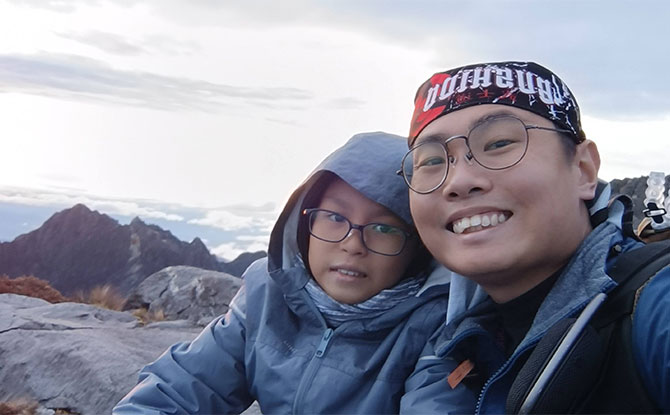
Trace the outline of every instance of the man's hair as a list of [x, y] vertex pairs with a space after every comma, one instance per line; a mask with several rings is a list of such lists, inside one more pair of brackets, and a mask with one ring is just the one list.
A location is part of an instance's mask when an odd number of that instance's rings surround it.
[[571, 161], [575, 157], [577, 145], [578, 145], [573, 136], [567, 133], [559, 133], [562, 148], [567, 161]]

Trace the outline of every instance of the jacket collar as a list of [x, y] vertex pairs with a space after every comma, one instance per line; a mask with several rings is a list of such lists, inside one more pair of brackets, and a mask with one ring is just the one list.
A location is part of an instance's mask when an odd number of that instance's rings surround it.
[[[515, 355], [529, 345], [538, 341], [551, 326], [563, 319], [572, 316], [584, 307], [597, 293], [609, 291], [617, 285], [606, 273], [606, 265], [611, 246], [623, 240], [623, 236], [617, 226], [609, 222], [604, 222], [591, 232], [582, 243], [541, 305], [530, 329], [514, 353]], [[493, 302], [490, 298], [486, 299], [449, 323], [442, 339], [447, 341], [438, 351], [439, 355], [446, 355], [463, 339], [471, 335], [485, 333], [485, 325], [494, 310]]]

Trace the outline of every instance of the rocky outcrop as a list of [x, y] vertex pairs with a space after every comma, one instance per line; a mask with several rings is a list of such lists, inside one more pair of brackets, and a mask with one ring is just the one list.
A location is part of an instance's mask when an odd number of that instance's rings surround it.
[[43, 408], [62, 409], [83, 414], [96, 414], [111, 413], [111, 408], [137, 383], [137, 374], [142, 367], [155, 359], [172, 344], [194, 338], [201, 329], [184, 322], [176, 327], [158, 324], [142, 327], [136, 318], [129, 313], [106, 310], [85, 304], [71, 303], [51, 304], [43, 300], [11, 294], [0, 294], [0, 359], [2, 366], [0, 373], [0, 402], [23, 397], [38, 401]]
[[[157, 322], [142, 326], [134, 316], [127, 312], [111, 311], [84, 304], [72, 303], [52, 304], [40, 299], [12, 294], [0, 294], [0, 402], [12, 401], [22, 398], [39, 403], [38, 414], [75, 413], [87, 415], [109, 414], [114, 405], [136, 385], [140, 369], [154, 360], [174, 343], [192, 340], [203, 328], [193, 326], [188, 320], [180, 320]], [[255, 403], [243, 414], [250, 415], [261, 414]]]
[[241, 279], [225, 273], [184, 266], [173, 266], [164, 269], [148, 277], [133, 290], [126, 305], [126, 309], [143, 307], [154, 313], [161, 311], [167, 320], [181, 319], [189, 321], [196, 325], [203, 326], [207, 324], [216, 316], [226, 313], [233, 297], [241, 285]]
[[0, 243], [0, 275], [6, 274], [11, 277], [31, 275], [45, 280], [65, 295], [70, 295], [79, 290], [88, 291], [97, 285], [112, 284], [124, 295], [128, 293], [148, 276], [168, 266], [187, 265], [210, 270], [243, 271], [255, 258], [246, 258], [222, 265], [198, 237], [189, 243], [181, 241], [167, 231], [136, 218], [128, 225], [120, 225], [116, 220], [80, 204], [69, 209], [56, 213], [38, 229], [18, 237], [12, 242]]

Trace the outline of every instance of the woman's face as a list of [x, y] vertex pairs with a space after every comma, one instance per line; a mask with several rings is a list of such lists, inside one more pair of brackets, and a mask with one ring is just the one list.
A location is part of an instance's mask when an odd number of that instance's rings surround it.
[[[415, 251], [415, 244], [410, 240], [400, 254], [395, 256], [386, 256], [369, 251], [363, 243], [360, 231], [353, 228], [346, 238], [338, 243], [327, 242], [310, 235], [308, 255], [309, 266], [316, 281], [326, 293], [339, 302], [349, 304], [361, 303], [387, 288], [394, 286], [403, 277]], [[329, 210], [347, 218], [351, 223], [363, 225], [370, 223], [379, 223], [400, 228], [409, 232], [410, 228], [406, 223], [387, 208], [367, 198], [342, 180], [335, 180], [324, 193], [318, 208]]]

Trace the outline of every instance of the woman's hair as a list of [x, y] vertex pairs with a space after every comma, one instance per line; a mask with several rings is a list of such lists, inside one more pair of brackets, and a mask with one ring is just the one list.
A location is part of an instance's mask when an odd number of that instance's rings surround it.
[[297, 229], [297, 240], [298, 248], [307, 271], [312, 274], [308, 261], [309, 240], [310, 240], [308, 217], [302, 213], [305, 209], [318, 207], [326, 190], [338, 177], [333, 173], [326, 171], [318, 173], [302, 201], [299, 212], [300, 215]]
[[[337, 180], [342, 180], [335, 174], [328, 171], [323, 171], [315, 177], [300, 206], [300, 216], [297, 229], [297, 245], [306, 269], [311, 275], [312, 273], [308, 263], [309, 242], [310, 238], [308, 217], [302, 214], [304, 209], [319, 207], [325, 192], [332, 183]], [[422, 272], [428, 270], [433, 257], [421, 241], [416, 230], [412, 227], [413, 238], [416, 239], [416, 248], [413, 258], [404, 274], [404, 277], [413, 277], [418, 275]]]

